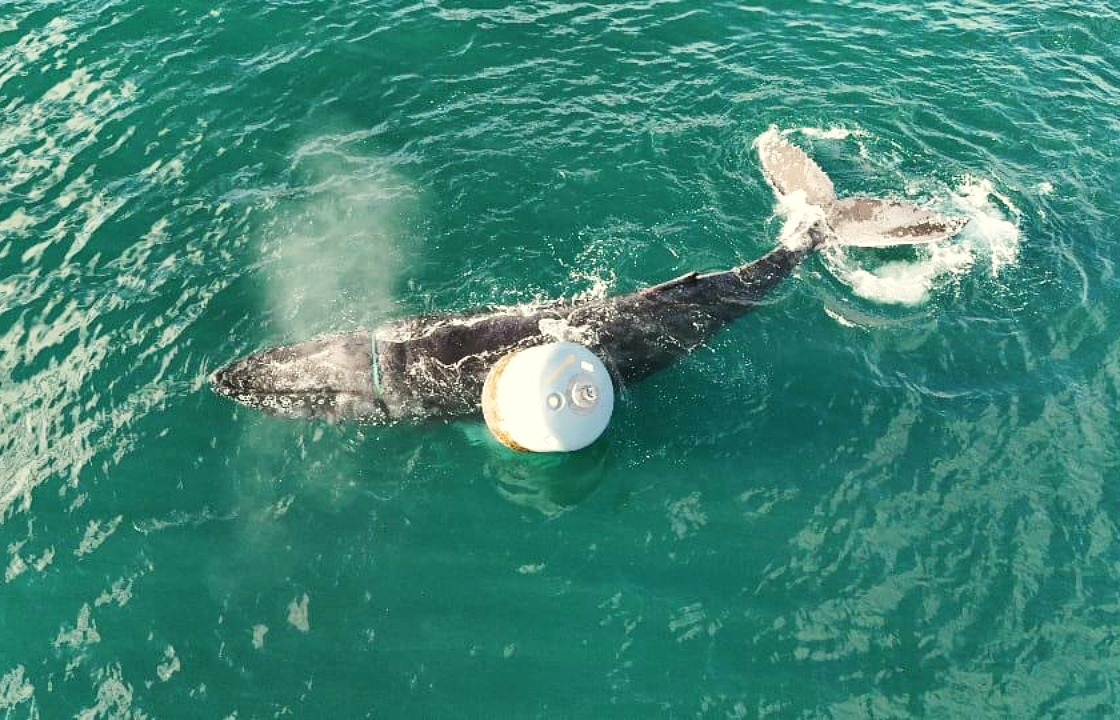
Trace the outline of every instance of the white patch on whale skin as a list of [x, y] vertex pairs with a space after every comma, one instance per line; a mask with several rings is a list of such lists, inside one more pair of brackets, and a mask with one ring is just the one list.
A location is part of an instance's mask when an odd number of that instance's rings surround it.
[[434, 320], [430, 317], [416, 316], [388, 323], [377, 328], [374, 332], [374, 337], [379, 341], [390, 343], [400, 343], [422, 339], [452, 325], [468, 328], [484, 323], [491, 322], [500, 317], [529, 317], [554, 302], [544, 303], [532, 303], [496, 308], [490, 311], [466, 316], [450, 315], [440, 320]]
[[557, 341], [573, 342], [586, 345], [589, 341], [587, 328], [572, 326], [565, 318], [544, 318], [539, 321], [538, 326], [541, 334]]

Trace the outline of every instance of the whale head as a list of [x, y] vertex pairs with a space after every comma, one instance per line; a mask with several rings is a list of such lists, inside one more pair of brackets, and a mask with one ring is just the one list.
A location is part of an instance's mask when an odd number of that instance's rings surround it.
[[216, 392], [241, 404], [275, 416], [296, 419], [324, 419], [332, 422], [347, 419], [368, 423], [384, 422], [387, 418], [385, 405], [378, 397], [371, 372], [373, 359], [371, 334], [366, 332], [324, 336], [307, 342], [264, 350], [234, 362], [214, 373], [209, 380]]

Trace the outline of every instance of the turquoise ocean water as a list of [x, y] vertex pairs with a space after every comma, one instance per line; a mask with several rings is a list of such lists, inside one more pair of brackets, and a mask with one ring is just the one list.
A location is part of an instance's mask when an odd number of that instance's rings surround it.
[[[4, 0], [0, 23], [0, 718], [1104, 717], [1120, 712], [1120, 287], [1116, 265], [1120, 220], [1120, 12], [1104, 0], [904, 3], [510, 2]], [[773, 125], [814, 156], [845, 193], [907, 198], [973, 220], [958, 239], [918, 251], [831, 251], [811, 259], [767, 304], [675, 367], [621, 391], [616, 418], [601, 443], [568, 458], [520, 457], [494, 445], [479, 422], [377, 428], [279, 421], [236, 406], [209, 391], [208, 373], [252, 350], [413, 314], [633, 289], [692, 270], [717, 270], [765, 254], [783, 227], [751, 144]]]

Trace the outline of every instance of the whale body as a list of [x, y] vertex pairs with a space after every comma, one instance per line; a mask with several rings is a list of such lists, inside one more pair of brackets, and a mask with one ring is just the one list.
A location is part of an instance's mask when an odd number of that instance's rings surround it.
[[407, 317], [374, 329], [322, 336], [305, 342], [263, 350], [222, 368], [210, 377], [215, 391], [244, 405], [281, 417], [383, 423], [412, 419], [446, 419], [480, 414], [483, 384], [492, 366], [511, 352], [559, 340], [582, 343], [603, 360], [616, 382], [628, 384], [661, 370], [709, 340], [718, 330], [749, 312], [816, 250], [829, 243], [871, 247], [927, 243], [951, 237], [962, 229], [968, 219], [944, 216], [909, 203], [871, 198], [838, 198], [830, 179], [812, 159], [773, 128], [755, 141], [763, 174], [783, 204], [805, 207], [803, 224], [784, 234], [783, 243], [756, 261], [727, 270], [702, 274], [695, 272], [627, 295], [581, 300], [566, 300], [463, 314]]

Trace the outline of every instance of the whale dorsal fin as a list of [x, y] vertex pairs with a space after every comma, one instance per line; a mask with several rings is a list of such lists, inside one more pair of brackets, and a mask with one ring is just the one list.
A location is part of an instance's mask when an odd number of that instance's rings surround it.
[[913, 204], [898, 201], [859, 197], [838, 200], [827, 211], [828, 222], [838, 242], [845, 245], [864, 247], [884, 247], [898, 245], [927, 244], [951, 237], [960, 231], [968, 222], [967, 218], [947, 217]]
[[832, 181], [819, 166], [802, 150], [786, 140], [775, 128], [771, 128], [756, 141], [758, 151], [763, 171], [767, 180], [780, 196], [790, 196], [800, 191], [805, 193], [805, 200], [808, 204], [828, 207], [837, 200]]

